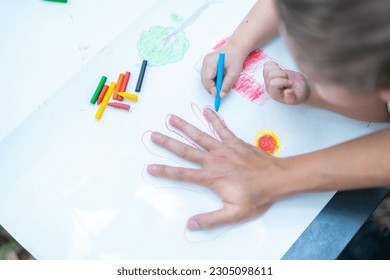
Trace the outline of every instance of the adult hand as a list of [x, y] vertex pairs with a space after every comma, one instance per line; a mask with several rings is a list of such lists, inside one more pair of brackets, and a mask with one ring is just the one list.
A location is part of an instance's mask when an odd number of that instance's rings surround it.
[[193, 183], [210, 188], [219, 195], [223, 203], [223, 208], [212, 212], [197, 215], [189, 219], [187, 226], [189, 230], [200, 230], [209, 229], [224, 225], [232, 224], [247, 220], [257, 216], [266, 211], [276, 199], [280, 198], [280, 186], [278, 180], [283, 180], [280, 175], [281, 168], [279, 163], [282, 159], [271, 156], [255, 146], [246, 143], [235, 136], [213, 110], [206, 108], [204, 114], [221, 140], [216, 139], [200, 130], [177, 116], [171, 116], [169, 121], [172, 126], [181, 131], [194, 141], [201, 149], [196, 148], [157, 132], [152, 133], [151, 137], [153, 142], [186, 160], [199, 164], [201, 168], [195, 169], [152, 164], [147, 169], [151, 175], [178, 181]]

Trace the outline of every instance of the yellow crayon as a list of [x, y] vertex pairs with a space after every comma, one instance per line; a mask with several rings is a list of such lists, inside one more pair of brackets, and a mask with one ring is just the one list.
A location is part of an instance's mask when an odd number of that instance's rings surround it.
[[138, 95], [133, 94], [125, 92], [118, 92], [118, 96], [119, 95], [123, 97], [137, 102], [138, 100]]
[[102, 102], [101, 103], [95, 116], [95, 117], [99, 121], [102, 116], [109, 101], [116, 86], [116, 84], [115, 82], [111, 82], [111, 83]]

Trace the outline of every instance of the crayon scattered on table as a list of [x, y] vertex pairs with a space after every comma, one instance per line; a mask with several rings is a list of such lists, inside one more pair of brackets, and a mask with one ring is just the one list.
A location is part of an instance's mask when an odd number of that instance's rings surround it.
[[118, 98], [118, 92], [120, 91], [124, 78], [124, 74], [121, 73], [118, 78], [116, 87], [114, 91], [113, 98], [113, 99], [122, 101], [124, 99], [122, 98]]
[[144, 77], [147, 64], [147, 61], [145, 60], [143, 60], [139, 76], [136, 87], [135, 91], [138, 92], [140, 92], [142, 85], [142, 84]]
[[138, 100], [138, 95], [133, 94], [125, 92], [118, 92], [118, 96], [119, 95], [123, 97], [137, 102]]
[[130, 105], [123, 103], [115, 102], [111, 102], [107, 104], [109, 106], [120, 109], [126, 110], [130, 110]]
[[47, 1], [56, 2], [63, 3], [67, 3], [67, 0], [44, 0]]
[[98, 105], [100, 105], [100, 104], [104, 98], [105, 95], [108, 89], [108, 85], [104, 85], [99, 95], [97, 102]]
[[106, 76], [102, 76], [102, 77], [90, 101], [90, 103], [95, 104], [101, 91], [102, 91], [102, 89], [107, 79], [107, 77]]
[[102, 102], [99, 107], [97, 112], [95, 116], [95, 117], [99, 121], [102, 116], [104, 112], [109, 100], [111, 97], [115, 87], [116, 87], [116, 83], [112, 81], [108, 89]]
[[127, 87], [131, 73], [127, 71], [124, 76], [124, 79], [121, 87], [119, 91], [122, 92], [126, 92], [127, 88]]

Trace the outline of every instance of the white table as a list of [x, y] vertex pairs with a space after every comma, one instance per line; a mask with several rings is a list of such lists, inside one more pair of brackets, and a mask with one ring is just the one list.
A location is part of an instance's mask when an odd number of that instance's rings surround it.
[[[172, 24], [168, 16], [175, 11], [187, 19], [204, 1], [159, 1], [92, 0], [72, 1], [67, 4], [20, 0], [0, 2], [0, 78], [5, 90], [1, 91], [0, 122], [0, 223], [38, 259], [134, 259], [141, 258], [172, 259], [233, 258], [252, 259], [257, 258], [280, 259], [331, 198], [333, 193], [307, 194], [287, 199], [277, 203], [263, 216], [227, 231], [223, 229], [198, 233], [183, 232], [186, 220], [190, 215], [215, 208], [219, 201], [208, 191], [195, 186], [185, 186], [196, 192], [172, 190], [165, 192], [150, 186], [162, 184], [157, 180], [149, 184], [142, 176], [143, 164], [160, 160], [145, 152], [140, 137], [146, 129], [159, 130], [164, 128], [163, 118], [168, 112], [191, 118], [188, 105], [192, 102], [203, 105], [213, 102], [200, 85], [199, 75], [195, 70], [197, 61], [217, 40], [231, 32], [253, 2], [229, 1], [209, 7], [185, 31], [192, 45], [181, 63], [148, 68], [139, 102], [128, 115], [110, 110], [99, 123], [93, 119], [96, 108], [88, 103], [101, 74], [109, 76], [109, 80], [116, 80], [118, 72], [131, 68], [133, 75], [129, 88], [134, 87], [140, 64], [135, 45], [139, 32], [154, 24]], [[221, 113], [234, 131], [248, 141], [252, 141], [247, 128], [257, 128], [258, 122], [278, 128], [284, 136], [285, 155], [307, 151], [302, 147], [320, 148], [379, 129], [380, 125], [352, 121], [328, 112], [305, 107], [287, 108], [272, 102], [260, 107], [249, 103], [236, 94], [222, 103]], [[266, 48], [267, 53], [290, 66], [291, 58], [281, 42], [277, 41]], [[228, 20], [214, 17], [220, 8], [231, 12]], [[174, 87], [178, 79], [187, 86], [183, 95], [183, 87]], [[313, 118], [331, 121], [320, 126]], [[290, 138], [285, 136], [295, 132], [296, 136]], [[171, 186], [178, 186], [173, 183], [163, 182]], [[332, 137], [326, 133], [333, 130]], [[228, 245], [231, 251], [224, 252]]]

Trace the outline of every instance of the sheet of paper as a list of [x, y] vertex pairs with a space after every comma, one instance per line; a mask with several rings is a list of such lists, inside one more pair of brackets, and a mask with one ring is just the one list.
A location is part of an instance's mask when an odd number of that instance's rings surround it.
[[40, 0], [33, 1], [27, 0], [16, 0], [12, 1], [0, 1], [0, 24], [1, 28], [0, 37], [0, 83], [7, 86], [0, 94], [7, 102], [0, 102], [0, 119], [8, 119], [0, 123], [0, 140], [4, 137], [33, 112], [62, 85], [67, 81], [85, 65], [103, 48], [119, 35], [133, 22], [150, 8], [156, 0], [98, 0], [69, 1], [65, 4]]
[[[219, 41], [229, 35], [255, 1], [188, 1], [160, 1], [146, 14], [133, 24], [95, 57], [15, 130], [0, 142], [0, 187], [0, 222], [38, 259], [279, 259], [288, 249], [334, 194], [328, 193], [299, 195], [275, 203], [267, 213], [251, 221], [231, 227], [195, 233], [185, 230], [187, 219], [195, 214], [218, 209], [221, 205], [217, 196], [203, 187], [153, 178], [145, 173], [145, 165], [152, 163], [191, 166], [152, 144], [147, 131], [159, 131], [182, 140], [178, 135], [169, 131], [165, 124], [167, 115], [176, 114], [207, 131], [197, 109], [213, 104], [214, 100], [202, 87], [196, 65], [201, 57]], [[249, 143], [254, 143], [257, 133], [264, 128], [272, 129], [281, 139], [280, 156], [288, 156], [320, 149], [380, 129], [380, 125], [350, 120], [332, 113], [304, 106], [285, 106], [269, 100], [260, 106], [236, 92], [232, 92], [221, 104], [220, 113], [231, 130], [238, 136]], [[106, 75], [109, 81], [116, 81], [118, 74], [129, 70], [133, 73], [127, 90], [133, 93], [142, 57], [151, 56], [151, 66], [147, 68], [138, 103], [127, 102], [133, 107], [130, 112], [107, 108], [101, 120], [95, 121], [96, 106], [88, 103], [101, 76]], [[287, 68], [294, 68], [295, 64], [281, 40], [276, 40], [263, 49], [267, 55], [278, 60]], [[167, 56], [153, 57], [153, 49]], [[168, 38], [164, 33], [174, 34]], [[168, 48], [158, 49], [162, 45]]]

